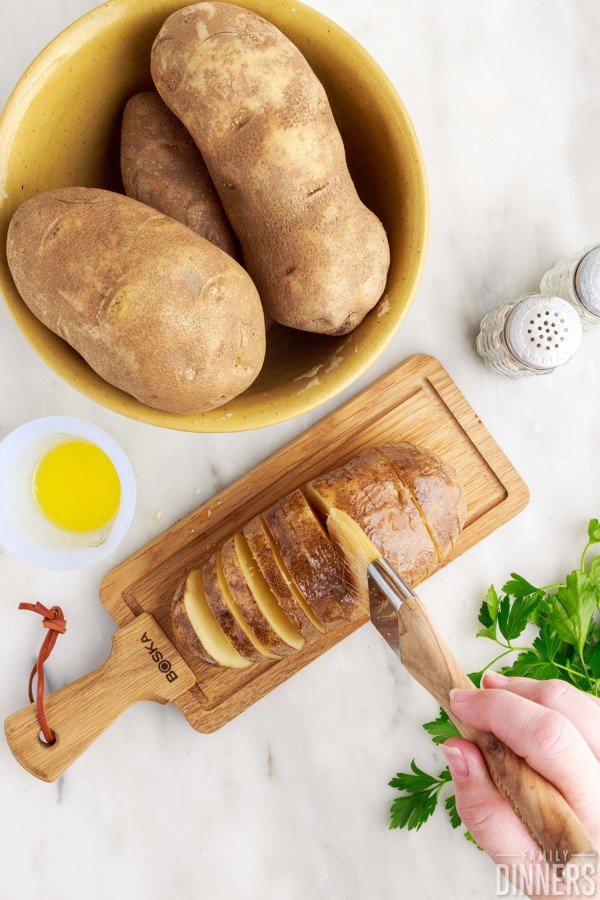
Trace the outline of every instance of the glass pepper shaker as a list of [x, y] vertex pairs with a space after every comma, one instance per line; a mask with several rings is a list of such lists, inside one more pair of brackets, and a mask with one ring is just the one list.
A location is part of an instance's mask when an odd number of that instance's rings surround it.
[[560, 260], [543, 275], [540, 286], [542, 292], [559, 296], [570, 302], [580, 314], [584, 330], [592, 330], [600, 328], [600, 244], [593, 244], [569, 257]]
[[488, 368], [512, 378], [548, 374], [571, 359], [581, 343], [582, 333], [581, 319], [572, 304], [560, 297], [545, 294], [529, 293], [523, 295], [513, 302], [494, 309], [484, 317], [476, 343], [477, 350]]

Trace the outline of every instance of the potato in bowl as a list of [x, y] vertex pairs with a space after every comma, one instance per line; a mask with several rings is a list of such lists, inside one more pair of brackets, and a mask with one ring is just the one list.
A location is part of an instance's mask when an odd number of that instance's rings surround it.
[[7, 236], [7, 260], [21, 296], [36, 317], [75, 349], [106, 382], [122, 389], [148, 407], [179, 414], [198, 413], [218, 407], [243, 391], [259, 373], [265, 353], [265, 327], [261, 301], [250, 277], [228, 254], [178, 222], [133, 199], [105, 190], [74, 187], [45, 192], [26, 201], [12, 217]]

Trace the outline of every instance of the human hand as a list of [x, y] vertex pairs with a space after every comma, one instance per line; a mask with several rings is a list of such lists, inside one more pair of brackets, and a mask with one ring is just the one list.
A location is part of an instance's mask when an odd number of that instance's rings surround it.
[[[600, 848], [600, 700], [560, 680], [544, 681], [486, 673], [482, 683], [483, 690], [456, 690], [451, 697], [451, 707], [465, 723], [494, 734], [560, 791], [591, 836], [596, 848]], [[600, 897], [600, 872], [590, 873], [580, 882], [578, 895], [567, 883], [556, 878], [547, 862], [542, 859], [539, 849], [507, 801], [492, 782], [481, 753], [473, 743], [462, 738], [451, 738], [442, 745], [454, 782], [457, 810], [463, 822], [475, 839], [519, 889], [535, 900], [571, 896]]]

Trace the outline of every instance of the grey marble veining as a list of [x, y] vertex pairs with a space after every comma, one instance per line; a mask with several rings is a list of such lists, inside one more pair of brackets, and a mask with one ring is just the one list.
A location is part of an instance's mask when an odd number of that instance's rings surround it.
[[[575, 560], [588, 517], [600, 514], [597, 456], [600, 439], [598, 392], [600, 334], [588, 334], [573, 362], [550, 377], [511, 382], [484, 369], [473, 344], [483, 313], [535, 286], [543, 272], [559, 258], [598, 239], [600, 131], [600, 8], [594, 0], [506, 0], [502, 3], [430, 0], [315, 0], [314, 4], [359, 39], [390, 76], [411, 113], [423, 147], [431, 189], [431, 238], [423, 281], [406, 323], [381, 358], [344, 396], [297, 420], [254, 433], [238, 435], [190, 435], [154, 429], [100, 408], [59, 380], [33, 353], [0, 305], [0, 436], [27, 419], [51, 413], [81, 416], [105, 428], [124, 446], [137, 474], [140, 501], [134, 524], [113, 560], [85, 572], [54, 574], [33, 570], [0, 551], [3, 616], [0, 717], [25, 704], [28, 666], [42, 636], [39, 620], [16, 609], [19, 601], [61, 602], [70, 625], [48, 667], [55, 688], [98, 666], [106, 656], [114, 624], [97, 599], [98, 585], [107, 569], [412, 352], [428, 352], [440, 358], [529, 484], [533, 500], [526, 512], [424, 584], [421, 592], [468, 671], [490, 658], [490, 648], [475, 639], [477, 609], [486, 587], [514, 570], [549, 584]], [[297, 900], [492, 899], [496, 894], [492, 862], [459, 837], [440, 814], [419, 833], [388, 832], [389, 778], [416, 757], [425, 768], [443, 764], [420, 725], [435, 713], [435, 703], [400, 670], [382, 640], [366, 626], [219, 732], [206, 737], [194, 733], [174, 707], [133, 707], [56, 785], [38, 783], [15, 764], [4, 742], [0, 742], [0, 900], [200, 900]], [[64, 26], [95, 4], [84, 0], [2, 0], [0, 104], [33, 56]]]

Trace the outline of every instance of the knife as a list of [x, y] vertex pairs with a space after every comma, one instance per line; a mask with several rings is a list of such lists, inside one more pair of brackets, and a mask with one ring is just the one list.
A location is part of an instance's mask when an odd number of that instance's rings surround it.
[[407, 670], [438, 702], [463, 736], [476, 744], [482, 754], [492, 779], [549, 861], [559, 863], [563, 873], [568, 866], [574, 873], [584, 863], [598, 863], [598, 854], [587, 831], [556, 788], [492, 733], [480, 730], [462, 721], [451, 708], [449, 694], [452, 688], [478, 690], [454, 656], [422, 602], [408, 584], [380, 554], [358, 525], [342, 511], [331, 508], [327, 520], [328, 530], [344, 555], [353, 585], [360, 599], [368, 603], [372, 622]]

